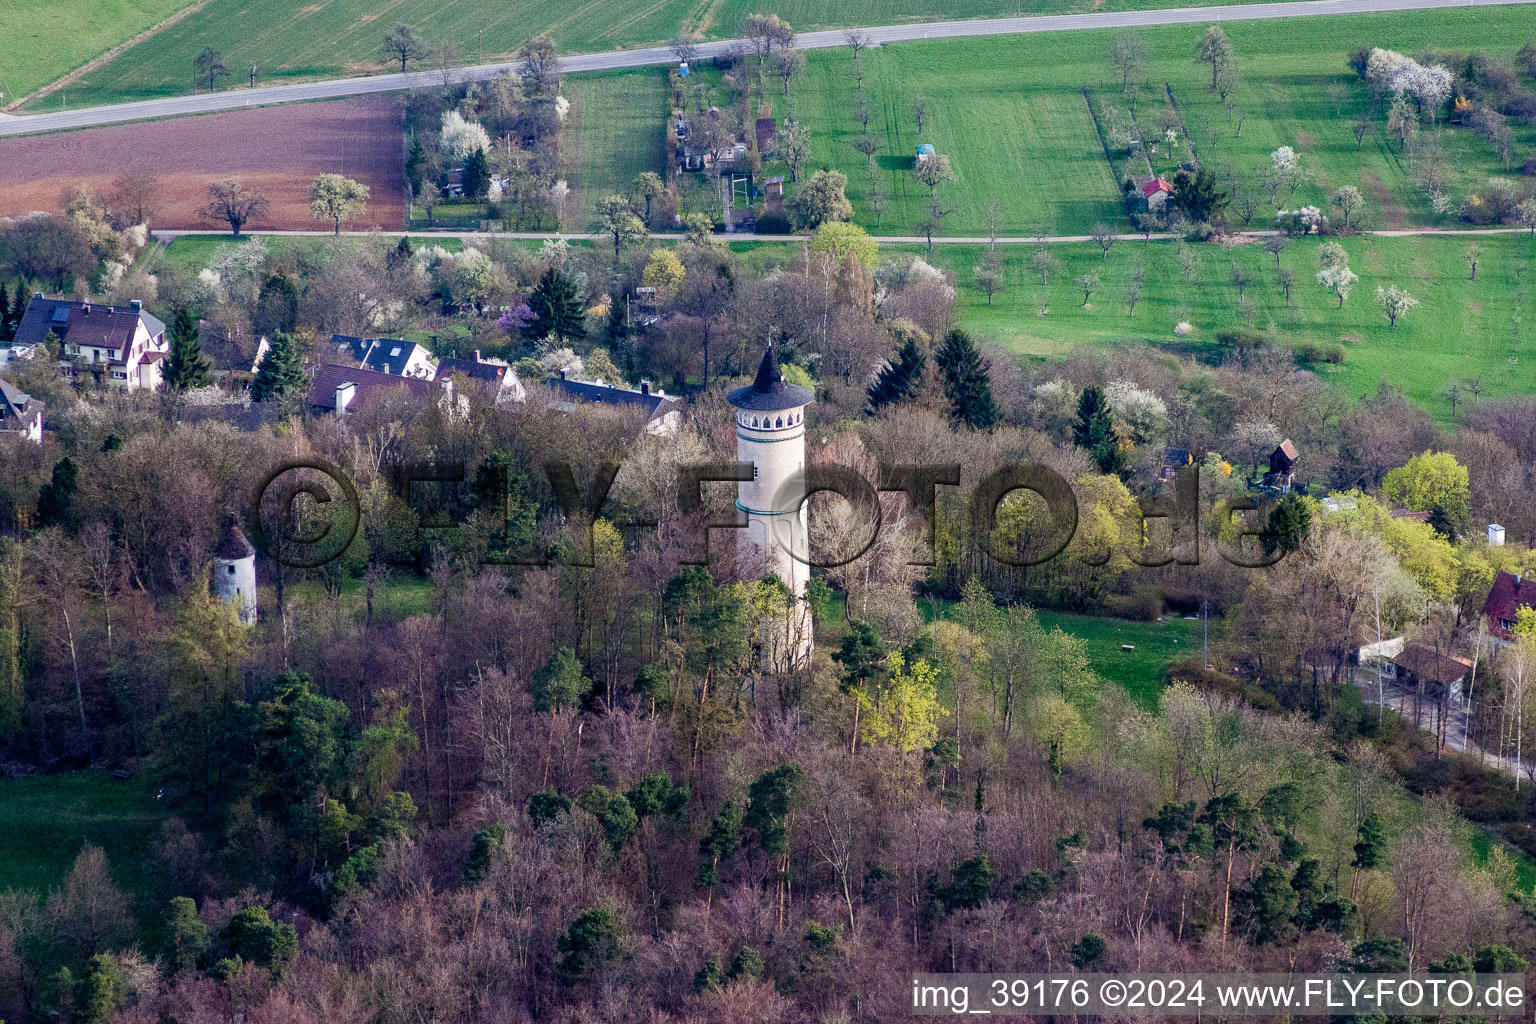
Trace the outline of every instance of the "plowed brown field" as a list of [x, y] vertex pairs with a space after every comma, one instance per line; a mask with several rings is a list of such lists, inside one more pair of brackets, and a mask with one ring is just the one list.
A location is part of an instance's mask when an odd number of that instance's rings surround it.
[[0, 216], [13, 216], [36, 210], [60, 211], [66, 191], [85, 183], [106, 195], [114, 177], [127, 171], [151, 171], [159, 177], [162, 198], [151, 226], [160, 229], [218, 227], [200, 216], [210, 182], [236, 177], [245, 185], [262, 190], [272, 207], [263, 219], [246, 224], [246, 230], [318, 229], [325, 226], [309, 218], [307, 189], [320, 172], [340, 173], [368, 185], [372, 193], [365, 216], [347, 227], [403, 228], [404, 194], [401, 109], [391, 97], [373, 96], [354, 99], [272, 107], [0, 140]]

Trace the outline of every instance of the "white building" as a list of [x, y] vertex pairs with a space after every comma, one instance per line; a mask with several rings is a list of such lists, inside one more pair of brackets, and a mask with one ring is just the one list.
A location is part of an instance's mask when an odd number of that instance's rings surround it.
[[23, 392], [7, 381], [0, 379], [0, 434], [20, 435], [36, 443], [42, 442], [44, 404]]
[[92, 374], [103, 382], [130, 388], [156, 388], [161, 381], [161, 362], [168, 353], [164, 323], [144, 310], [137, 299], [124, 306], [46, 298], [39, 292], [29, 302], [15, 333], [14, 345], [42, 345], [51, 335], [59, 340], [59, 365], [63, 375]]
[[251, 625], [257, 621], [257, 596], [255, 566], [255, 550], [236, 525], [231, 525], [213, 551], [213, 591], [217, 599], [235, 605], [242, 624]]
[[331, 340], [338, 356], [356, 361], [362, 368], [381, 373], [433, 381], [437, 371], [437, 363], [428, 349], [418, 343], [394, 339], [369, 339], [335, 334]]
[[764, 649], [764, 659], [784, 668], [802, 664], [811, 656], [812, 632], [809, 611], [803, 600], [809, 573], [808, 523], [804, 498], [805, 442], [805, 408], [815, 400], [812, 390], [785, 382], [772, 347], [765, 352], [753, 384], [731, 391], [727, 400], [737, 411], [738, 460], [753, 464], [753, 479], [739, 483], [737, 507], [748, 515], [743, 553], [748, 561], [760, 561], [784, 582], [795, 599], [795, 606], [774, 649]]

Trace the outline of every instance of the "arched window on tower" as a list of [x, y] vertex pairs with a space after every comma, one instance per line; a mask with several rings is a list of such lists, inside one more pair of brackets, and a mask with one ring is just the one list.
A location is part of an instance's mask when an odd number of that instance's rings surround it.
[[782, 418], [778, 418], [775, 422], [775, 428], [782, 428], [784, 424]]

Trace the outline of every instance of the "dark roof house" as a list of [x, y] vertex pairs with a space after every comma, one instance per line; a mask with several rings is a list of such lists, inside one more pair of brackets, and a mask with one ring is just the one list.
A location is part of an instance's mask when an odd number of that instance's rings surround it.
[[68, 344], [121, 351], [134, 340], [137, 328], [142, 324], [150, 338], [162, 337], [166, 329], [164, 323], [143, 309], [140, 301], [134, 300], [124, 307], [45, 297], [39, 292], [29, 302], [15, 333], [13, 344], [41, 344], [50, 332]]
[[440, 389], [432, 383], [417, 377], [395, 375], [336, 364], [321, 364], [314, 372], [310, 403], [317, 412], [343, 414], [354, 401], [384, 394], [403, 388], [415, 399], [430, 400]]
[[434, 376], [431, 355], [425, 347], [413, 342], [394, 339], [368, 339], [336, 334], [330, 341], [340, 355], [353, 359], [364, 368], [382, 373], [400, 376], [412, 376], [431, 381]]
[[20, 434], [36, 441], [41, 441], [44, 404], [21, 391], [8, 381], [0, 379], [0, 433]]
[[1497, 575], [1490, 593], [1483, 606], [1482, 613], [1488, 620], [1490, 632], [1507, 640], [1518, 620], [1518, 609], [1522, 607], [1536, 608], [1536, 579], [1525, 578], [1521, 575], [1501, 571]]
[[15, 345], [38, 345], [52, 334], [60, 340], [59, 366], [67, 377], [81, 369], [110, 382], [129, 387], [156, 387], [160, 380], [159, 362], [166, 353], [165, 324], [142, 308], [138, 300], [119, 306], [45, 297], [39, 292], [29, 302], [15, 332]]
[[1280, 475], [1288, 475], [1293, 472], [1298, 461], [1298, 453], [1291, 439], [1286, 439], [1271, 453], [1269, 461], [1271, 472]]
[[662, 391], [652, 391], [650, 381], [641, 381], [641, 390], [633, 391], [626, 387], [615, 387], [590, 381], [572, 381], [561, 369], [561, 375], [546, 382], [555, 395], [552, 407], [567, 411], [579, 402], [595, 402], [600, 405], [615, 405], [622, 408], [638, 408], [646, 414], [648, 432], [655, 433], [675, 427], [682, 402]]

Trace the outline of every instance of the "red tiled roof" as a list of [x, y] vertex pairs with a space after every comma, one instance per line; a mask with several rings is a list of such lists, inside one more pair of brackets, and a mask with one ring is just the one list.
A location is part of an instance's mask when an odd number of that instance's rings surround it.
[[1525, 578], [1501, 571], [1497, 576], [1489, 595], [1484, 604], [1482, 612], [1489, 620], [1491, 630], [1500, 635], [1507, 635], [1508, 631], [1503, 623], [1517, 621], [1518, 609], [1523, 606], [1536, 607], [1536, 579]]
[[1172, 185], [1167, 181], [1159, 177], [1151, 179], [1142, 185], [1142, 193], [1145, 198], [1149, 198], [1154, 195], [1160, 192], [1172, 193], [1173, 189]]

